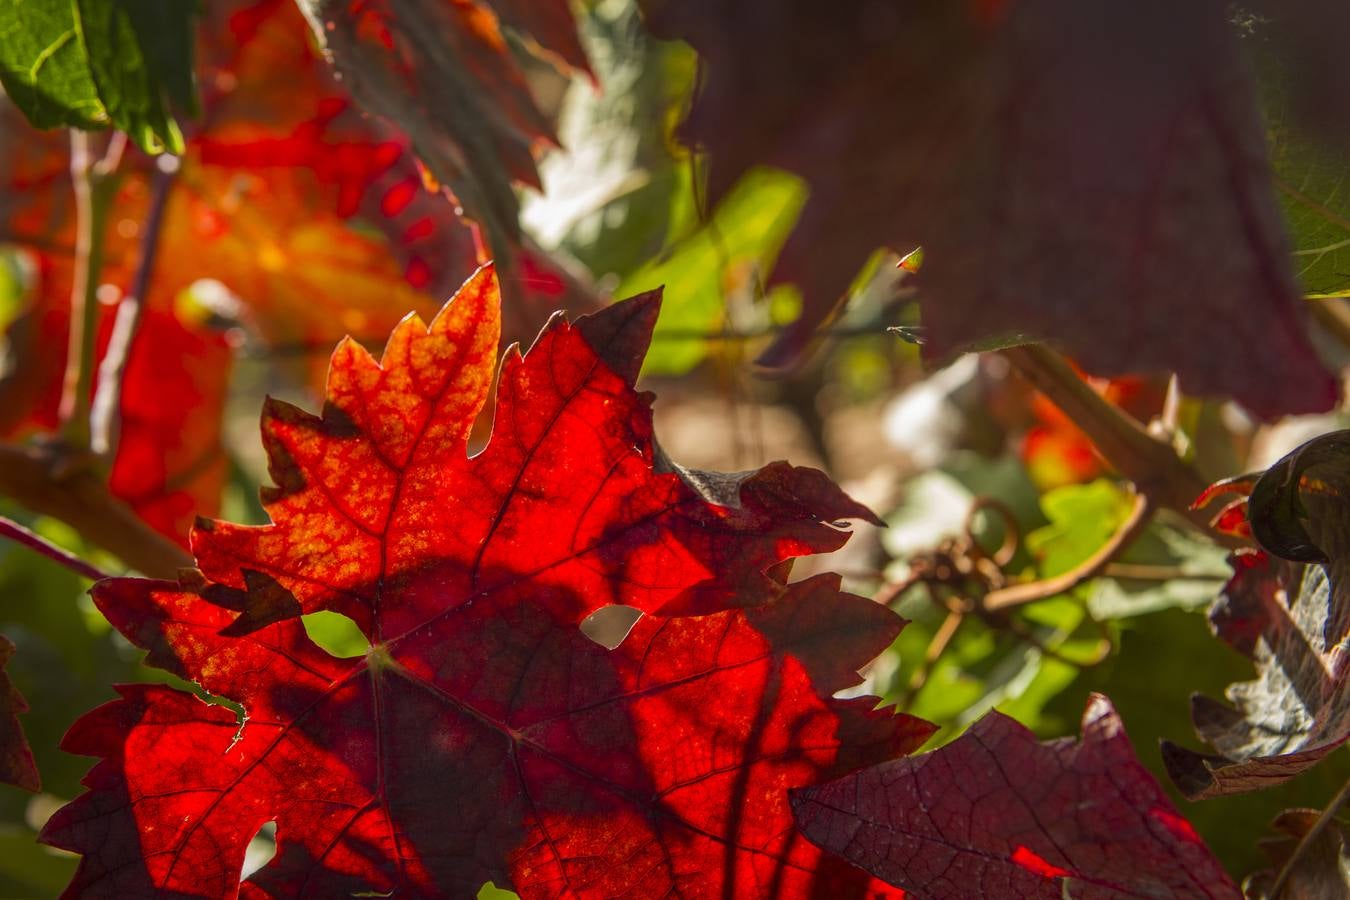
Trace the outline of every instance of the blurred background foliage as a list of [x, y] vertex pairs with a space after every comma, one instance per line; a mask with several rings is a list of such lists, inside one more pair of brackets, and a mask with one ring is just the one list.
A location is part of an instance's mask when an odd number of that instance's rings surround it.
[[[568, 150], [550, 153], [540, 166], [546, 191], [523, 193], [523, 226], [538, 246], [562, 259], [606, 294], [621, 297], [665, 284], [666, 300], [644, 373], [646, 388], [655, 391], [657, 432], [671, 457], [688, 466], [736, 471], [782, 458], [823, 468], [886, 519], [886, 530], [859, 526], [847, 547], [830, 557], [801, 561], [797, 571], [840, 570], [851, 590], [887, 599], [912, 622], [868, 672], [867, 690], [942, 726], [935, 743], [947, 742], [994, 706], [1046, 737], [1074, 734], [1088, 692], [1111, 696], [1144, 762], [1169, 789], [1156, 744], [1161, 737], [1192, 744], [1187, 701], [1192, 691], [1218, 696], [1229, 683], [1251, 677], [1251, 665], [1210, 635], [1203, 612], [1227, 576], [1226, 554], [1179, 519], [1162, 515], [1100, 576], [1064, 594], [988, 617], [953, 614], [952, 594], [910, 581], [915, 565], [944, 545], [978, 547], [1007, 581], [1044, 578], [1070, 571], [1106, 543], [1130, 513], [1132, 497], [1076, 425], [1021, 380], [1000, 355], [965, 356], [936, 371], [924, 370], [916, 346], [885, 330], [917, 322], [909, 271], [894, 255], [878, 254], [856, 280], [847, 313], [828, 328], [811, 360], [787, 374], [766, 378], [749, 364], [799, 303], [791, 288], [766, 292], [763, 280], [802, 208], [806, 187], [787, 173], [755, 169], [712, 210], [700, 198], [698, 165], [673, 134], [700, 73], [692, 50], [648, 37], [632, 0], [597, 0], [577, 7], [580, 31], [599, 86], [536, 64], [526, 71]], [[87, 582], [23, 548], [0, 541], [0, 630], [19, 647], [8, 671], [33, 710], [23, 718], [45, 785], [39, 796], [0, 787], [0, 897], [53, 897], [69, 879], [74, 860], [32, 840], [48, 814], [77, 793], [89, 762], [56, 749], [75, 717], [113, 696], [111, 684], [166, 679], [106, 625], [86, 597]], [[257, 488], [268, 481], [256, 427], [260, 398], [266, 393], [316, 408], [313, 373], [328, 352], [324, 346], [276, 346], [258, 339], [244, 320], [224, 319], [235, 357], [223, 427], [227, 472], [219, 514], [236, 522], [262, 522]], [[1312, 434], [1347, 425], [1343, 416], [1311, 417], [1260, 427], [1233, 405], [1184, 399], [1176, 421], [1190, 460], [1210, 480], [1261, 467]], [[1343, 753], [1280, 789], [1180, 806], [1230, 870], [1240, 877], [1264, 864], [1255, 842], [1279, 809], [1322, 805], [1350, 772]], [[1092, 382], [1101, 395], [1146, 423], [1162, 411], [1167, 383], [1154, 378]], [[0, 330], [24, 313], [33, 275], [22, 252], [0, 248]], [[1, 503], [0, 511], [110, 571], [119, 565], [59, 522]], [[339, 654], [361, 653], [365, 643], [340, 616], [306, 617], [315, 639]], [[265, 833], [256, 840], [258, 861], [269, 852]]]

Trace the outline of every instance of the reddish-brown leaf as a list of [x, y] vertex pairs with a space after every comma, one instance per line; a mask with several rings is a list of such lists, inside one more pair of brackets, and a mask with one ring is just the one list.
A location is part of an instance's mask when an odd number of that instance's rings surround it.
[[35, 792], [40, 789], [40, 780], [34, 759], [18, 718], [20, 714], [28, 712], [29, 706], [10, 680], [4, 669], [15, 650], [14, 644], [0, 634], [0, 782], [14, 785]]
[[[784, 586], [782, 560], [840, 545], [846, 536], [828, 521], [867, 514], [816, 472], [777, 464], [740, 477], [685, 471], [665, 461], [651, 441], [650, 397], [631, 388], [656, 316], [655, 297], [636, 298], [573, 324], [556, 317], [526, 356], [510, 350], [501, 375], [493, 437], [477, 457], [466, 456], [467, 432], [489, 390], [497, 340], [497, 298], [491, 270], [483, 270], [428, 327], [411, 316], [392, 335], [380, 364], [350, 341], [335, 352], [323, 417], [272, 402], [263, 420], [276, 488], [267, 500], [274, 523], [258, 529], [206, 522], [192, 541], [205, 577], [180, 584], [125, 579], [100, 582], [94, 599], [113, 624], [160, 665], [244, 706], [247, 718], [165, 687], [137, 685], [75, 725], [65, 749], [104, 758], [85, 780], [92, 790], [53, 818], [43, 839], [86, 855], [68, 895], [336, 896], [364, 890], [413, 897], [470, 897], [488, 878], [531, 896], [854, 895], [870, 880], [795, 835], [786, 792], [916, 748], [932, 730], [922, 721], [872, 710], [875, 699], [833, 699], [896, 635], [902, 622], [886, 608], [840, 592], [835, 575]], [[372, 642], [363, 656], [336, 659], [310, 642], [296, 614], [327, 607], [352, 616]], [[616, 650], [603, 649], [578, 629], [592, 610], [622, 602], [656, 613], [702, 612], [696, 617], [643, 616]], [[245, 844], [269, 820], [277, 826], [277, 857], [239, 886]]]
[[931, 900], [969, 897], [1122, 900], [1127, 897], [1241, 898], [1240, 892], [1202, 841], [1136, 757], [1118, 715], [1104, 695], [1093, 695], [1083, 716], [1083, 740], [1061, 739], [1039, 744], [1030, 730], [998, 712], [990, 712], [953, 743], [931, 753], [884, 763], [821, 786], [794, 791], [793, 804], [800, 827], [811, 840], [897, 886]]
[[803, 317], [764, 358], [774, 364], [792, 357], [830, 314], [867, 257], [882, 244], [904, 253], [922, 243], [926, 254], [920, 277], [928, 355], [943, 358], [958, 349], [1024, 334], [1059, 342], [1094, 375], [1177, 370], [1188, 392], [1233, 395], [1260, 416], [1331, 408], [1336, 384], [1312, 351], [1268, 171], [1262, 125], [1222, 2], [1097, 4], [1044, 0], [1014, 3], [850, 0], [827, 4], [645, 0], [654, 31], [692, 43], [707, 63], [706, 81], [684, 126], [687, 140], [707, 151], [709, 194], [714, 202], [753, 164], [775, 165], [803, 175], [812, 190], [799, 225], [781, 254], [773, 279], [798, 283], [804, 294]]
[[1345, 828], [1335, 816], [1328, 822], [1322, 822], [1321, 811], [1310, 809], [1289, 809], [1280, 813], [1270, 825], [1275, 834], [1261, 838], [1257, 843], [1272, 863], [1272, 868], [1259, 871], [1250, 876], [1243, 885], [1252, 900], [1273, 900], [1272, 890], [1280, 873], [1288, 869], [1287, 878], [1278, 897], [1287, 900], [1326, 900], [1350, 896], [1350, 845]]

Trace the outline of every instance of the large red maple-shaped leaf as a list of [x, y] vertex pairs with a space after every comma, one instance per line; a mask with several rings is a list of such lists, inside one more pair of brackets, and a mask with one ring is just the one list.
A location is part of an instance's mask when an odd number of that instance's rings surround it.
[[779, 463], [736, 476], [681, 470], [663, 458], [653, 443], [649, 397], [631, 389], [656, 317], [657, 295], [646, 295], [571, 325], [556, 317], [537, 339], [528, 359], [508, 350], [497, 389], [495, 437], [484, 452], [470, 459], [463, 452], [470, 427], [488, 397], [498, 338], [497, 288], [486, 268], [472, 278], [429, 328], [412, 316], [391, 335], [381, 364], [356, 342], [345, 340], [334, 353], [323, 414], [317, 418], [283, 402], [268, 401], [262, 425], [275, 487], [263, 498], [273, 523], [259, 528], [209, 522], [194, 536], [193, 549], [203, 573], [218, 584], [245, 589], [249, 573], [262, 573], [285, 589], [284, 601], [271, 594], [255, 596], [246, 611], [252, 623], [324, 608], [350, 615], [376, 641], [417, 619], [416, 603], [382, 607], [384, 594], [431, 591], [465, 597], [508, 587], [527, 575], [534, 586], [562, 585], [585, 614], [607, 604], [624, 604], [662, 615], [698, 613], [768, 601], [769, 568], [789, 557], [838, 549], [848, 535], [826, 523], [838, 518], [875, 518], [816, 471]]
[[1082, 742], [1064, 739], [1039, 744], [1030, 730], [998, 712], [988, 713], [952, 744], [930, 753], [869, 768], [829, 784], [795, 792], [793, 803], [800, 826], [811, 840], [917, 896], [937, 900], [974, 897], [1117, 900], [1129, 897], [1240, 898], [1240, 891], [1135, 755], [1118, 716], [1105, 696], [1093, 695], [1084, 714]]
[[[43, 839], [85, 854], [70, 895], [335, 896], [360, 891], [427, 897], [470, 896], [489, 878], [531, 896], [850, 894], [867, 889], [867, 878], [794, 835], [786, 792], [914, 748], [931, 732], [927, 723], [870, 709], [875, 701], [833, 699], [898, 632], [901, 621], [882, 606], [840, 592], [834, 575], [784, 586], [780, 560], [840, 545], [845, 536], [826, 520], [865, 513], [816, 472], [778, 464], [742, 477], [687, 472], [662, 461], [651, 440], [649, 399], [631, 388], [657, 311], [654, 296], [642, 297], [571, 325], [557, 317], [526, 356], [511, 352], [503, 366], [493, 438], [479, 456], [467, 457], [465, 437], [490, 385], [497, 335], [496, 284], [484, 269], [428, 327], [412, 317], [395, 330], [380, 365], [351, 341], [335, 352], [322, 418], [273, 402], [263, 421], [275, 479], [268, 527], [205, 524], [192, 542], [206, 578], [182, 584], [110, 579], [94, 589], [100, 610], [156, 663], [242, 705], [247, 719], [167, 687], [137, 686], [76, 724], [64, 747], [105, 758], [86, 779], [91, 791], [52, 818]], [[310, 643], [295, 613], [334, 608], [358, 621], [372, 643], [366, 655], [339, 660]], [[699, 617], [643, 616], [616, 650], [603, 649], [578, 629], [592, 610], [619, 601], [657, 612], [699, 611]], [[245, 844], [269, 820], [277, 826], [277, 857], [239, 886]]]
[[690, 42], [706, 60], [706, 80], [684, 126], [687, 139], [707, 151], [709, 194], [714, 202], [753, 164], [777, 165], [804, 176], [812, 190], [798, 227], [784, 248], [773, 278], [802, 286], [803, 317], [765, 358], [772, 363], [792, 357], [833, 310], [869, 254], [883, 244], [903, 253], [923, 244], [923, 315], [929, 356], [1020, 335], [1057, 341], [1095, 375], [1176, 370], [1190, 392], [1231, 394], [1261, 416], [1330, 408], [1336, 384], [1312, 352], [1268, 170], [1262, 124], [1223, 2], [1087, 4], [1065, 0], [796, 3], [643, 0], [655, 32]]

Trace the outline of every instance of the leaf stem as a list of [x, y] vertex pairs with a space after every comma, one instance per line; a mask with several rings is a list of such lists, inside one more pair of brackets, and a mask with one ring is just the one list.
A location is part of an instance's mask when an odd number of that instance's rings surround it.
[[1190, 505], [1208, 486], [1202, 477], [1178, 456], [1169, 439], [1151, 434], [1146, 427], [1103, 398], [1079, 376], [1065, 358], [1042, 345], [1028, 344], [999, 350], [1027, 380], [1060, 408], [1091, 440], [1101, 455], [1157, 507], [1173, 509], [1194, 524], [1213, 540], [1226, 546], [1235, 546], [1238, 542], [1212, 531], [1205, 512], [1190, 509]]
[[981, 600], [981, 606], [985, 611], [994, 612], [1063, 594], [1100, 575], [1119, 553], [1141, 534], [1151, 520], [1156, 507], [1146, 494], [1137, 494], [1134, 506], [1125, 522], [1095, 553], [1071, 570], [1047, 579], [1012, 585], [991, 591]]
[[76, 209], [76, 239], [70, 310], [70, 325], [60, 410], [62, 439], [74, 450], [88, 449], [90, 442], [90, 403], [93, 378], [97, 313], [97, 292], [103, 260], [105, 227], [111, 200], [116, 188], [116, 173], [126, 141], [125, 134], [114, 132], [104, 155], [96, 160], [92, 152], [90, 134], [79, 130], [72, 130], [70, 164]]
[[97, 383], [90, 415], [90, 450], [103, 461], [110, 461], [116, 449], [120, 424], [119, 417], [121, 391], [130, 350], [140, 323], [156, 260], [167, 201], [180, 162], [174, 156], [163, 155], [158, 157], [152, 182], [150, 203], [143, 228], [140, 260], [129, 292], [119, 303], [108, 345], [98, 369]]
[[0, 516], [0, 536], [8, 538], [64, 566], [79, 576], [95, 581], [109, 577], [107, 573], [46, 540], [22, 525], [4, 516]]
[[1282, 866], [1269, 894], [1269, 900], [1278, 900], [1286, 887], [1297, 865], [1322, 833], [1331, 823], [1350, 797], [1350, 780], [1347, 780], [1321, 813], [1315, 823], [1302, 836], [1293, 851]]
[[179, 545], [152, 529], [127, 505], [110, 494], [104, 481], [86, 467], [69, 466], [70, 450], [55, 445], [22, 447], [0, 443], [0, 492], [35, 513], [53, 516], [74, 528], [87, 541], [112, 553], [129, 566], [151, 577], [175, 578], [179, 568], [193, 566], [193, 559]]

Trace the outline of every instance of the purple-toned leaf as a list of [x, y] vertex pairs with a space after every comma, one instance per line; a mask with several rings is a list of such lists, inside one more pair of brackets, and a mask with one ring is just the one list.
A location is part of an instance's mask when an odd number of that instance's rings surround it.
[[772, 0], [645, 0], [649, 23], [658, 34], [691, 42], [706, 63], [706, 79], [684, 125], [684, 137], [707, 153], [709, 198], [713, 203], [754, 165], [774, 165], [803, 176], [812, 190], [798, 227], [783, 249], [772, 280], [800, 285], [803, 316], [763, 358], [774, 365], [798, 356], [818, 325], [830, 317], [865, 260], [881, 245], [902, 253], [922, 244], [925, 260], [918, 276], [929, 357], [946, 357], [961, 348], [1028, 337], [1058, 342], [1094, 375], [1176, 370], [1189, 393], [1232, 395], [1261, 417], [1331, 408], [1337, 385], [1312, 351], [1269, 170], [1263, 125], [1224, 1], [1088, 4], [1066, 0], [1026, 0], [1018, 3], [842, 0], [827, 4], [785, 4]]
[[1119, 718], [1107, 698], [1093, 694], [1084, 713], [1082, 741], [1065, 738], [1039, 744], [1031, 731], [996, 711], [985, 715], [957, 740], [933, 752], [880, 764], [824, 785], [794, 792], [793, 804], [798, 823], [809, 839], [890, 883], [927, 900], [977, 897], [1093, 900], [1130, 897], [1239, 898], [1241, 894], [1206, 846], [1136, 757]]

